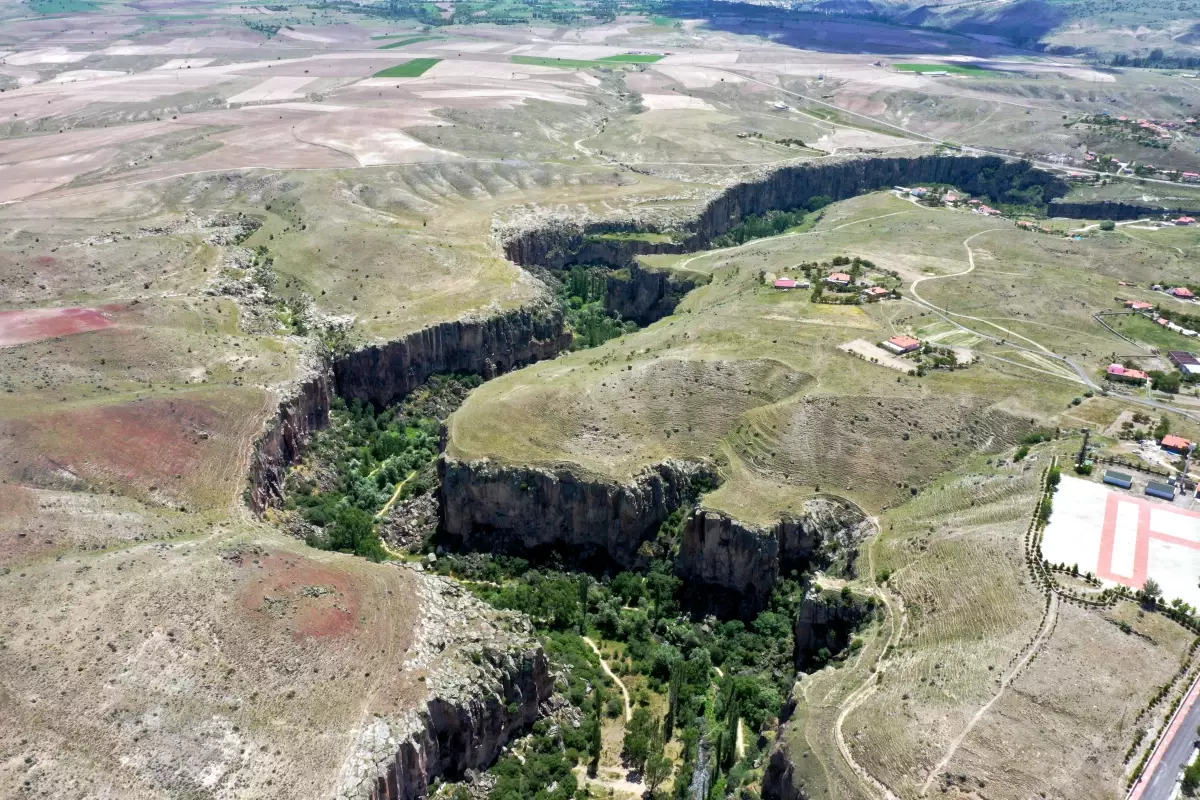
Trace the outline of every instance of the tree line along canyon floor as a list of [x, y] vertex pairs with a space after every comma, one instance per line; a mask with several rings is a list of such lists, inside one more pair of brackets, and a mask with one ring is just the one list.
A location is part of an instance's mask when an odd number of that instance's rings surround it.
[[880, 3], [870, 12], [716, 2], [510, 3], [127, 4], [37, 1], [0, 3], [0, 628], [0, 796], [18, 798], [336, 798], [340, 800], [652, 798], [1163, 798], [1194, 794], [1200, 539], [1191, 443], [1199, 441], [1200, 84], [1191, 10], [1153, 7], [1100, 13], [1082, 5], [1007, 4], [987, 15], [953, 4]]

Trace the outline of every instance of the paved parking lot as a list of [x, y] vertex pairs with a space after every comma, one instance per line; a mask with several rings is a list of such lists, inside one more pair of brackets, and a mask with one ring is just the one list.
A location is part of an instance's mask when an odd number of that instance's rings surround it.
[[1135, 493], [1114, 490], [1099, 482], [1064, 475], [1054, 498], [1054, 509], [1043, 540], [1042, 554], [1051, 563], [1077, 564], [1081, 573], [1091, 572], [1107, 585], [1118, 584], [1141, 590], [1147, 578], [1152, 578], [1161, 586], [1166, 600], [1180, 599], [1200, 608], [1200, 513], [1187, 507], [1190, 501], [1171, 503]]

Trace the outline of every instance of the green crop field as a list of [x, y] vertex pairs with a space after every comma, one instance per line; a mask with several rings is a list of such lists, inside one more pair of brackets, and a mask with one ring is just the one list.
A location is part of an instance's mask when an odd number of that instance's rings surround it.
[[51, 14], [82, 13], [96, 10], [100, 7], [97, 3], [86, 0], [29, 0], [30, 8], [35, 12], [41, 14]]
[[417, 58], [375, 73], [374, 77], [389, 78], [400, 78], [419, 77], [442, 60], [438, 58]]
[[636, 62], [632, 62], [616, 60], [586, 60], [514, 55], [510, 57], [512, 63], [527, 65], [553, 67], [567, 69], [588, 69], [622, 67]]
[[996, 76], [1004, 74], [997, 71], [968, 65], [946, 64], [901, 63], [891, 65], [899, 71], [922, 73], [937, 72], [945, 72], [956, 75], [981, 76]]
[[435, 40], [441, 37], [429, 36], [413, 36], [383, 45], [379, 49], [394, 49], [403, 47], [420, 42]]
[[666, 56], [654, 54], [622, 54], [604, 57], [597, 59], [602, 62], [634, 63], [654, 63], [664, 58]]
[[1106, 321], [1116, 330], [1134, 340], [1159, 349], [1164, 352], [1168, 350], [1194, 350], [1198, 344], [1196, 339], [1183, 336], [1153, 322], [1140, 314], [1132, 315], [1107, 317]]

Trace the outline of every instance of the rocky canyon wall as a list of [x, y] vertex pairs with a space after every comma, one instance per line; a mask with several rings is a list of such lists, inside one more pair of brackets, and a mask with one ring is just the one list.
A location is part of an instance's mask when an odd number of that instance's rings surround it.
[[823, 496], [806, 501], [803, 515], [784, 517], [768, 528], [750, 525], [718, 512], [698, 508], [688, 520], [676, 565], [676, 573], [693, 585], [704, 589], [694, 595], [703, 599], [698, 609], [724, 616], [752, 617], [764, 608], [780, 577], [815, 566], [826, 567], [838, 560], [850, 567], [859, 542], [872, 531], [871, 525], [861, 510], [847, 501], [831, 496]]
[[397, 402], [434, 374], [457, 372], [480, 374], [486, 378], [556, 355], [570, 346], [571, 334], [565, 330], [562, 312], [555, 304], [544, 303], [499, 314], [480, 321], [460, 321], [440, 323], [390, 343], [362, 348], [336, 361], [333, 366], [337, 393], [348, 401], [357, 399], [381, 408]]
[[468, 771], [489, 767], [512, 737], [527, 729], [539, 716], [541, 706], [552, 698], [554, 683], [545, 653], [538, 647], [515, 654], [488, 654], [494, 685], [477, 687], [472, 691], [455, 696], [444, 693], [430, 700], [417, 725], [399, 744], [393, 757], [383, 766], [370, 793], [370, 800], [419, 800], [428, 796], [430, 783], [437, 778], [459, 779]]
[[260, 513], [280, 499], [287, 468], [299, 459], [312, 433], [328, 426], [330, 409], [333, 399], [333, 383], [331, 374], [322, 373], [304, 382], [282, 400], [254, 447], [249, 468], [248, 502], [254, 511]]
[[450, 372], [474, 373], [489, 377], [542, 359], [549, 358], [570, 347], [571, 335], [565, 328], [561, 309], [548, 303], [502, 313], [480, 321], [456, 321], [439, 324], [386, 344], [367, 347], [335, 360], [331, 367], [306, 381], [284, 398], [254, 446], [249, 471], [248, 502], [258, 514], [281, 501], [286, 468], [297, 461], [312, 434], [328, 425], [330, 408], [335, 394], [349, 400], [358, 399], [381, 407], [395, 403], [434, 374]]
[[781, 726], [779, 740], [773, 748], [762, 781], [762, 796], [764, 800], [808, 800], [808, 796], [796, 778], [794, 765], [788, 756], [784, 739], [787, 726]]
[[638, 550], [643, 542], [653, 537], [666, 517], [693, 497], [693, 481], [702, 476], [709, 480], [713, 477], [706, 467], [688, 462], [666, 462], [645, 470], [628, 483], [584, 479], [569, 471], [507, 466], [487, 461], [463, 462], [444, 457], [439, 463], [443, 534], [457, 546], [494, 552], [528, 553], [552, 546], [582, 562], [594, 560], [629, 568], [639, 565]]

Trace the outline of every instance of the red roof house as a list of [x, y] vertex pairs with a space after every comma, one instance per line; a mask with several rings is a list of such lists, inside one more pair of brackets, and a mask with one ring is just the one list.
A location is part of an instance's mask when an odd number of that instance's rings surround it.
[[1179, 436], [1168, 434], [1161, 439], [1160, 444], [1163, 449], [1182, 454], [1187, 452], [1191, 446], [1191, 442]]
[[1133, 369], [1129, 369], [1118, 363], [1114, 363], [1109, 365], [1106, 371], [1107, 377], [1112, 380], [1133, 383], [1144, 383], [1150, 376], [1144, 371]]
[[1185, 287], [1177, 287], [1170, 290], [1169, 293], [1177, 298], [1184, 299], [1194, 299], [1195, 295], [1191, 290]]
[[780, 289], [796, 289], [797, 283], [794, 279], [784, 278], [779, 278], [774, 283], [775, 288]]
[[883, 347], [897, 354], [902, 354], [914, 351], [919, 348], [921, 344], [918, 339], [908, 336], [901, 335], [889, 338], [886, 342], [882, 343]]
[[1136, 311], [1140, 311], [1152, 309], [1154, 304], [1148, 302], [1131, 300], [1125, 301], [1125, 306], [1130, 309]]
[[826, 278], [826, 282], [829, 283], [844, 286], [849, 284], [851, 279], [849, 275], [845, 273], [832, 273]]

